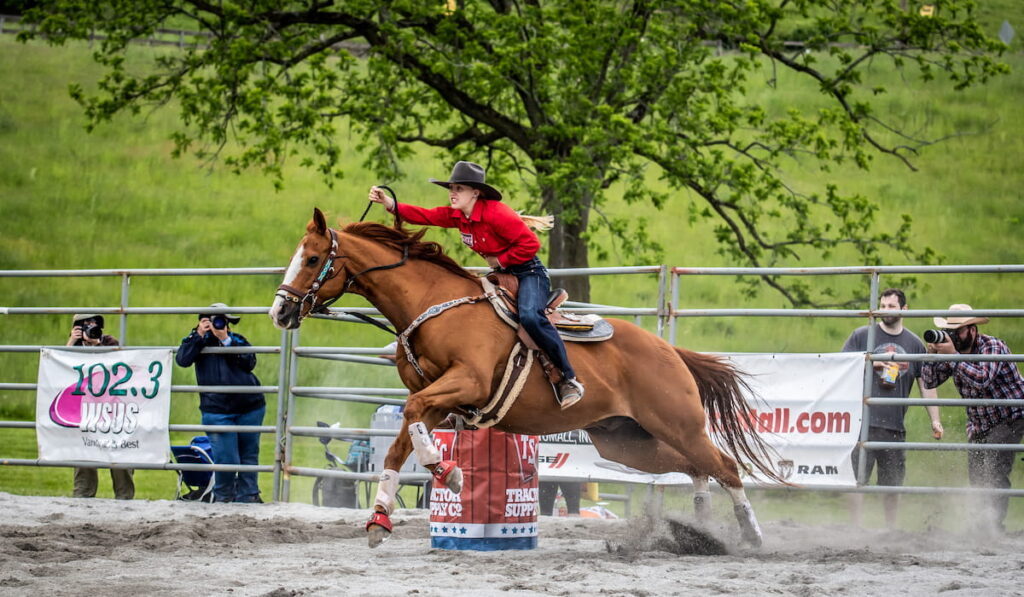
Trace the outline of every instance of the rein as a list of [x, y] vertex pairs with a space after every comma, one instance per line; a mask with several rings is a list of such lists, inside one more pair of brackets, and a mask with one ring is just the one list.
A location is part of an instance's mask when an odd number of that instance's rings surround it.
[[[399, 267], [407, 261], [409, 254], [408, 244], [403, 247], [403, 256], [398, 262], [388, 265], [371, 267], [355, 274], [347, 280], [341, 292], [336, 296], [318, 305], [317, 293], [324, 283], [336, 277], [342, 268], [335, 271], [334, 264], [338, 256], [338, 234], [334, 229], [328, 228], [331, 239], [331, 248], [327, 256], [323, 267], [317, 278], [306, 293], [286, 284], [279, 285], [278, 290], [277, 296], [288, 302], [297, 303], [301, 311], [306, 302], [310, 302], [310, 308], [306, 315], [325, 313], [329, 307], [348, 291], [359, 276], [374, 271], [390, 269]], [[342, 311], [342, 313], [356, 318], [397, 336], [397, 332], [376, 320], [364, 314]], [[396, 223], [398, 222], [397, 209], [397, 196], [393, 189], [385, 185], [378, 185], [381, 189], [386, 189], [391, 195], [396, 204]], [[374, 203], [370, 201], [360, 218], [359, 222], [363, 221]], [[305, 317], [300, 314], [300, 319]], [[343, 255], [339, 257], [348, 257]]]
[[[287, 284], [279, 284], [277, 296], [288, 302], [296, 303], [300, 310], [300, 319], [311, 314], [325, 313], [330, 306], [348, 292], [359, 277], [370, 272], [387, 270], [397, 268], [405, 264], [409, 256], [409, 244], [404, 245], [401, 259], [395, 263], [370, 267], [349, 277], [338, 295], [319, 304], [317, 293], [324, 284], [338, 275], [343, 268], [334, 268], [337, 258], [348, 258], [344, 255], [338, 255], [338, 234], [334, 229], [328, 228], [331, 240], [331, 248], [317, 278], [305, 293]], [[467, 304], [473, 304], [489, 298], [492, 292], [486, 292], [481, 295], [455, 299], [430, 307], [400, 333], [373, 318], [361, 313], [345, 311], [339, 312], [375, 326], [397, 337], [405, 351], [406, 358], [422, 378], [428, 378], [420, 366], [411, 344], [411, 335], [422, 323], [452, 308]], [[395, 192], [385, 185], [377, 185], [389, 191], [395, 201], [394, 215], [397, 227], [400, 221], [397, 206], [397, 198]], [[359, 220], [363, 221], [374, 202], [370, 201]], [[307, 302], [311, 304], [306, 316], [301, 315], [301, 309]]]

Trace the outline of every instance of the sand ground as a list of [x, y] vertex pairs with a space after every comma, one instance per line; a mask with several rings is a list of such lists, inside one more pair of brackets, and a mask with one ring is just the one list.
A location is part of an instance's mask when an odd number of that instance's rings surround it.
[[758, 550], [737, 548], [735, 525], [723, 520], [711, 528], [728, 553], [716, 555], [693, 555], [694, 545], [707, 548], [686, 526], [659, 524], [652, 529], [644, 519], [616, 520], [541, 517], [540, 547], [529, 551], [474, 552], [431, 549], [425, 511], [402, 510], [395, 514], [395, 535], [378, 549], [368, 549], [363, 525], [367, 511], [323, 508], [300, 504], [205, 504], [169, 501], [130, 501], [0, 495], [5, 521], [0, 527], [0, 594], [13, 596], [116, 595], [181, 596], [203, 594], [248, 596], [515, 595], [837, 595], [1024, 595], [1024, 537], [1020, 533], [982, 538], [937, 532], [921, 533], [858, 529], [845, 526], [816, 527], [790, 523], [766, 523], [764, 545]]

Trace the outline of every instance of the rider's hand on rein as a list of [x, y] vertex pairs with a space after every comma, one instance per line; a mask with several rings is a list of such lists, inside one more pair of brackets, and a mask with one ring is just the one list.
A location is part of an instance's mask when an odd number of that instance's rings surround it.
[[368, 197], [369, 201], [381, 204], [389, 211], [394, 210], [394, 200], [386, 194], [383, 190], [375, 186], [371, 188]]

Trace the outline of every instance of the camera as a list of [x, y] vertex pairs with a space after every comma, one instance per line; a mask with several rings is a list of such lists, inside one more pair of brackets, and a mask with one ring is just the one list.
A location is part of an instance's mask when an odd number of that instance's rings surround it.
[[97, 323], [89, 322], [78, 327], [82, 330], [83, 337], [95, 340], [102, 338], [103, 334], [102, 328]]
[[926, 343], [934, 344], [943, 343], [948, 339], [948, 335], [943, 330], [929, 329], [924, 332], [923, 338]]
[[219, 330], [225, 329], [228, 324], [227, 318], [223, 315], [218, 314], [210, 315], [206, 315], [204, 314], [199, 316], [199, 320], [205, 319], [209, 319], [213, 328]]

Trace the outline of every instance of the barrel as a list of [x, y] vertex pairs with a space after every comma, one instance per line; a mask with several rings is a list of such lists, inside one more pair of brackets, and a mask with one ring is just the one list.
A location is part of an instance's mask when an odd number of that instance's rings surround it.
[[430, 498], [430, 531], [432, 548], [489, 551], [535, 549], [538, 539], [538, 509], [537, 436], [513, 434], [490, 429], [465, 430], [435, 429], [432, 434], [444, 460], [455, 460], [465, 473], [461, 494], [455, 494], [440, 482], [434, 480]]

